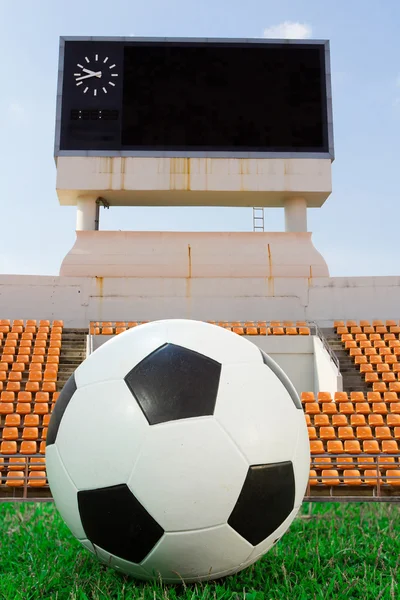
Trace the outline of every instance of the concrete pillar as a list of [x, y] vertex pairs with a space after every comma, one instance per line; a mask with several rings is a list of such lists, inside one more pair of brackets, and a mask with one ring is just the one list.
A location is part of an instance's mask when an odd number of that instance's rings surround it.
[[307, 204], [305, 199], [301, 197], [294, 197], [286, 200], [284, 205], [285, 215], [285, 232], [307, 232]]
[[77, 213], [76, 230], [95, 230], [96, 212], [97, 205], [96, 204], [96, 197], [78, 197], [77, 202]]

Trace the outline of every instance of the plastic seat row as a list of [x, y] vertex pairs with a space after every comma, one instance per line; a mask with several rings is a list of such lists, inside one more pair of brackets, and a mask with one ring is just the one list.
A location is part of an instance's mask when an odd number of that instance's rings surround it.
[[[244, 322], [236, 321], [229, 322], [219, 321], [207, 321], [211, 324], [217, 325], [230, 330], [240, 335], [310, 335], [310, 329], [307, 325], [307, 322], [295, 322], [286, 321], [282, 322], [274, 321], [269, 322], [265, 321], [248, 321]], [[105, 322], [90, 322], [90, 333], [93, 335], [118, 335], [128, 329], [147, 322], [114, 322], [109, 321]]]
[[0, 415], [7, 416], [15, 413], [21, 416], [30, 415], [30, 414], [37, 415], [45, 415], [51, 413], [53, 409], [53, 405], [51, 403], [50, 405], [46, 402], [36, 402], [32, 403], [26, 402], [19, 402], [15, 403], [11, 402], [0, 402]]
[[[16, 392], [23, 391], [34, 393], [40, 391], [52, 393], [56, 392], [56, 381], [43, 381], [42, 383], [38, 381], [22, 381], [24, 380], [13, 381], [7, 380], [7, 377], [3, 377], [0, 371], [0, 390], [12, 391]], [[15, 385], [19, 383], [19, 387]]]
[[[393, 339], [391, 336], [389, 339], [383, 339], [376, 333], [377, 338], [361, 339], [353, 339], [352, 336], [342, 336], [346, 339], [340, 341], [343, 341], [346, 350], [349, 350], [353, 348], [358, 348], [362, 349], [369, 348], [389, 348], [393, 349], [399, 347], [400, 347], [400, 340], [397, 338]], [[351, 337], [351, 339], [347, 339], [347, 337]], [[392, 334], [386, 334], [390, 336]]]
[[32, 440], [25, 440], [18, 442], [14, 440], [2, 440], [0, 446], [0, 455], [15, 455], [18, 453], [24, 455], [34, 455], [38, 453], [45, 455], [46, 442], [43, 440], [39, 442]]
[[400, 325], [399, 319], [386, 319], [388, 320], [375, 319], [371, 321], [369, 320], [351, 320], [335, 320], [333, 325], [335, 330], [342, 327], [352, 328], [353, 327], [359, 327], [363, 329], [367, 328], [388, 327], [395, 327]]
[[390, 342], [395, 343], [399, 341], [399, 334], [393, 333], [386, 333], [382, 334], [378, 333], [373, 333], [369, 334], [361, 333], [356, 334], [346, 333], [340, 334], [340, 341], [344, 344], [351, 345], [352, 342], [356, 342], [356, 345], [359, 345], [363, 342], [369, 342], [373, 345], [378, 342], [383, 342], [388, 346]]
[[334, 486], [345, 485], [349, 486], [372, 485], [376, 485], [378, 478], [380, 484], [387, 484], [393, 486], [400, 486], [400, 469], [387, 470], [385, 475], [375, 469], [365, 469], [363, 472], [358, 469], [344, 469], [341, 473], [336, 469], [324, 469], [319, 475], [315, 469], [310, 469], [310, 485], [313, 486], [320, 484], [327, 486]]
[[21, 415], [17, 413], [9, 413], [5, 415], [3, 426], [8, 427], [48, 427], [51, 415], [48, 413], [44, 415], [32, 414]]
[[373, 413], [384, 415], [389, 413], [400, 414], [400, 402], [382, 403], [357, 402], [353, 404], [352, 402], [345, 402], [336, 404], [335, 402], [322, 403], [322, 405], [317, 402], [309, 402], [305, 404], [304, 410], [307, 415], [315, 415], [321, 413], [328, 415], [332, 415], [338, 413], [345, 415], [359, 414], [366, 415]]
[[59, 355], [56, 351], [61, 349], [61, 336], [60, 339], [51, 338], [49, 344], [47, 344], [47, 340], [37, 340], [33, 346], [31, 340], [21, 340], [19, 344], [18, 344], [17, 340], [6, 340], [4, 344], [1, 348], [1, 355], [24, 355], [32, 358], [32, 355]]
[[[333, 455], [346, 453], [347, 454], [360, 454], [362, 453], [375, 455], [379, 455], [379, 460], [383, 463], [398, 464], [394, 456], [387, 456], [389, 455], [398, 453], [388, 452], [383, 452], [382, 447], [382, 443], [389, 440], [377, 441], [379, 440], [361, 440], [353, 439], [341, 440], [337, 439], [329, 440], [324, 440], [318, 439], [316, 440], [310, 440], [310, 449], [311, 455], [329, 453], [327, 454]], [[387, 448], [387, 444], [383, 447]]]
[[369, 425], [374, 427], [379, 426], [400, 427], [400, 414], [379, 412], [370, 414], [366, 415], [362, 413], [343, 414], [339, 413], [329, 414], [324, 413], [312, 414], [305, 414], [306, 422], [307, 426], [313, 426], [318, 427], [331, 425], [336, 427], [350, 425], [354, 427]]
[[[9, 487], [24, 487], [26, 478], [24, 471], [16, 471], [12, 470], [3, 475], [0, 471], [0, 486], [2, 483]], [[47, 486], [47, 477], [45, 471], [38, 471], [29, 471], [27, 483], [27, 487], [43, 487]]]
[[39, 427], [27, 427], [19, 428], [16, 426], [6, 426], [0, 429], [0, 440], [9, 441], [14, 441], [31, 440], [36, 441], [40, 439], [46, 440], [47, 435], [47, 428], [43, 427], [39, 429]]
[[10, 320], [8, 319], [0, 319], [0, 333], [6, 334], [10, 332], [19, 334], [24, 332], [35, 333], [39, 330], [58, 330], [62, 331], [64, 324], [62, 320], [53, 320], [51, 323], [50, 320], [31, 320], [29, 319], [25, 321], [21, 319]]
[[333, 398], [330, 392], [323, 392], [321, 391], [315, 396], [314, 392], [301, 392], [301, 400], [303, 404], [317, 401], [319, 403], [334, 402], [338, 403], [343, 402], [366, 402], [364, 401], [373, 402], [381, 402], [382, 398], [386, 402], [395, 402], [399, 399], [396, 391], [384, 392], [383, 398], [380, 392], [369, 392], [365, 395], [363, 391], [353, 391], [349, 393], [340, 391], [334, 393]]
[[[400, 425], [393, 428], [386, 425], [373, 426], [367, 425], [359, 426], [343, 425], [339, 426], [327, 425], [322, 426], [308, 426], [309, 440], [343, 440], [341, 441], [356, 439], [360, 441], [369, 440], [373, 440], [382, 441], [382, 452], [387, 453], [399, 453], [398, 439], [400, 441]], [[15, 430], [18, 428], [9, 428]]]

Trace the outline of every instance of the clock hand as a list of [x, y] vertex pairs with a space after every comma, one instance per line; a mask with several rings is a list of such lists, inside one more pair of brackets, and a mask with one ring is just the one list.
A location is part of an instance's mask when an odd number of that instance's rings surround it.
[[102, 72], [100, 71], [98, 72], [91, 72], [90, 74], [76, 78], [76, 82], [81, 81], [88, 78], [94, 77], [101, 78]]

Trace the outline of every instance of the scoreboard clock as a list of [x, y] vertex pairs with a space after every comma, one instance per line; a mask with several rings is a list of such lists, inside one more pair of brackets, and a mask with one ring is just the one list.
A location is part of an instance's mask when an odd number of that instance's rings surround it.
[[197, 39], [97, 38], [64, 38], [60, 42], [60, 52], [55, 154], [80, 156], [91, 155], [124, 156], [294, 157], [333, 158], [333, 144], [329, 43], [324, 41]]

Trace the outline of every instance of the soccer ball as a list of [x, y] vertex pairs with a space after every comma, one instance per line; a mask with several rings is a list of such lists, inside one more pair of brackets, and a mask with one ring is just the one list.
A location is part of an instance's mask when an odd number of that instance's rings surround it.
[[207, 323], [185, 320], [165, 320], [139, 326], [116, 336], [92, 353], [78, 368], [65, 385], [56, 403], [48, 429], [46, 459], [49, 482], [58, 510], [76, 538], [105, 564], [142, 579], [160, 577], [167, 582], [215, 579], [238, 571], [254, 562], [277, 542], [292, 522], [302, 502], [308, 480], [310, 456], [307, 430], [299, 397], [288, 378], [273, 360], [252, 343], [234, 333]]

